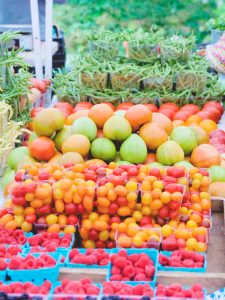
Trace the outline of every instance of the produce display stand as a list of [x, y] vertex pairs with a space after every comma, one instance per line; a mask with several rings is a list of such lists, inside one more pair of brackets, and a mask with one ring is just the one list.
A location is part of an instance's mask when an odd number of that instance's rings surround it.
[[[202, 284], [203, 287], [207, 289], [208, 294], [212, 293], [224, 287], [225, 287], [225, 264], [224, 255], [225, 251], [224, 232], [224, 218], [225, 214], [222, 211], [222, 203], [223, 199], [219, 200], [213, 200], [212, 198], [213, 202], [213, 219], [212, 217], [213, 225], [210, 234], [209, 245], [207, 253], [208, 262], [207, 271], [206, 273], [171, 272], [158, 271], [157, 276], [157, 283], [168, 285], [169, 284], [178, 283], [184, 286], [190, 286], [196, 283]], [[61, 280], [64, 278], [74, 279], [78, 280], [88, 276], [94, 282], [101, 282], [105, 281], [107, 271], [103, 269], [88, 269], [88, 268], [80, 270], [81, 269], [76, 269], [60, 268], [60, 274], [59, 279]]]

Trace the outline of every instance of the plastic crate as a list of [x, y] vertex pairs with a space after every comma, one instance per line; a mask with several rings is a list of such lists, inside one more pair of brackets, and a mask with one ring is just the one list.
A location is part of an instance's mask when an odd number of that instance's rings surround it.
[[[156, 296], [157, 287], [156, 286], [155, 291], [154, 300], [181, 300], [181, 299], [181, 298], [173, 297], [163, 296]], [[186, 300], [202, 300], [203, 298], [183, 298], [182, 299]], [[204, 300], [206, 299], [207, 295], [207, 290], [204, 288], [203, 290], [204, 294]], [[191, 288], [187, 286], [183, 287], [186, 289], [184, 290]]]
[[4, 282], [6, 279], [6, 274], [7, 274], [6, 270], [2, 270], [4, 271], [0, 271], [0, 281]]
[[53, 286], [52, 292], [51, 295], [48, 299], [51, 300], [63, 299], [68, 300], [68, 299], [77, 300], [83, 299], [98, 300], [100, 295], [101, 295], [102, 285], [97, 283], [94, 283], [92, 284], [100, 288], [100, 292], [99, 295], [84, 295], [78, 294], [80, 295], [72, 294], [73, 295], [67, 294], [54, 294], [54, 292], [55, 288], [62, 285], [62, 283], [60, 282], [56, 282]]
[[[72, 235], [72, 239], [68, 248], [62, 247], [58, 247], [58, 249], [63, 250], [65, 250], [72, 249], [75, 239], [75, 235], [74, 234], [70, 234]], [[66, 234], [63, 233], [58, 234], [61, 236], [59, 237], [62, 237]], [[28, 239], [28, 243], [27, 241], [28, 245], [28, 247], [30, 248], [33, 246], [30, 246], [29, 241]], [[40, 235], [43, 233], [40, 233], [36, 235]], [[42, 226], [44, 225], [39, 225], [41, 226]], [[40, 224], [36, 224], [38, 225]], [[48, 226], [47, 224], [46, 226]]]
[[[47, 300], [50, 295], [52, 294], [54, 285], [52, 282], [52, 285], [50, 289], [48, 294], [47, 295], [41, 294], [29, 294], [25, 293], [19, 294], [11, 293], [7, 294], [7, 297], [9, 298], [1, 298], [0, 296], [0, 299], [10, 299], [14, 300], [17, 299], [19, 300], [24, 299], [25, 294], [27, 296], [26, 299], [29, 300]], [[4, 284], [9, 285], [15, 282], [11, 281], [6, 281], [8, 282], [4, 282]], [[29, 282], [35, 284], [35, 283], [30, 281], [26, 281], [26, 283]], [[36, 286], [40, 286], [43, 284], [36, 284]]]
[[[102, 266], [95, 264], [89, 265], [83, 264], [71, 263], [69, 257], [69, 256], [68, 254], [65, 265], [67, 266], [65, 267], [74, 268], [84, 268], [95, 269], [93, 268], [102, 269], [107, 269], [109, 266], [109, 262], [108, 265]], [[78, 253], [84, 254], [86, 253], [86, 249], [82, 248], [78, 249], [76, 249], [80, 252]], [[105, 252], [109, 254], [110, 254], [111, 251], [108, 249], [104, 249]], [[110, 256], [109, 259], [110, 261]]]
[[[53, 267], [44, 268], [36, 269], [31, 269], [15, 270], [11, 270], [7, 268], [7, 275], [10, 277], [11, 281], [16, 281], [25, 282], [29, 281], [38, 284], [40, 284], [44, 282], [44, 280], [48, 280], [54, 283], [57, 279], [59, 275], [59, 271], [60, 265], [61, 255], [57, 253], [53, 254], [48, 254], [51, 255], [56, 261], [56, 265]], [[41, 255], [39, 254], [33, 254], [34, 257], [38, 257]]]
[[[65, 267], [65, 263], [68, 255], [69, 254], [69, 250], [68, 249], [58, 248], [55, 252], [51, 252], [41, 251], [41, 248], [40, 251], [36, 252], [30, 252], [32, 248], [33, 247], [28, 247], [30, 248], [26, 248], [23, 253], [24, 254], [26, 255], [31, 254], [31, 255], [36, 254], [34, 255], [46, 253], [50, 255], [53, 254], [61, 254], [61, 260], [63, 256], [64, 257], [65, 257], [64, 263], [60, 261], [60, 267]], [[43, 251], [45, 248], [42, 247]]]
[[[207, 264], [207, 257], [205, 253], [198, 253], [204, 256], [204, 266], [201, 268], [196, 268], [176, 267], [164, 266], [159, 263], [161, 262], [158, 262], [158, 270], [161, 271], [167, 271], [184, 272], [194, 272], [199, 273], [206, 272]], [[171, 256], [173, 252], [167, 251], [161, 251], [160, 254], [162, 254], [168, 257], [170, 257]]]
[[[158, 251], [154, 249], [143, 248], [139, 249], [135, 248], [137, 249], [122, 249], [124, 250], [126, 251], [128, 255], [135, 254], [139, 254], [144, 253], [148, 255], [154, 263], [155, 271], [152, 281], [146, 281], [146, 283], [149, 283], [152, 288], [155, 286], [156, 282], [158, 265]], [[106, 278], [107, 281], [110, 281], [111, 275], [111, 270], [112, 266], [111, 262], [110, 262]], [[119, 249], [115, 248], [111, 250], [111, 255], [114, 254], [118, 254], [121, 249]], [[124, 281], [124, 283], [129, 283], [127, 284], [134, 283], [139, 283], [139, 281]], [[145, 283], [144, 281], [141, 283]]]

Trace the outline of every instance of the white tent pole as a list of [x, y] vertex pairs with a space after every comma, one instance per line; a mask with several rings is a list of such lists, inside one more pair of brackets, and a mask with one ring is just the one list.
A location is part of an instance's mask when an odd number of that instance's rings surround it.
[[30, 0], [31, 12], [32, 26], [33, 40], [34, 48], [35, 62], [35, 66], [36, 78], [41, 79], [43, 79], [43, 74], [41, 57], [41, 53], [40, 34], [39, 17], [38, 0]]
[[53, 6], [53, 0], [46, 0], [45, 19], [45, 77], [49, 79], [53, 78], [52, 77], [52, 29], [53, 23], [52, 25]]

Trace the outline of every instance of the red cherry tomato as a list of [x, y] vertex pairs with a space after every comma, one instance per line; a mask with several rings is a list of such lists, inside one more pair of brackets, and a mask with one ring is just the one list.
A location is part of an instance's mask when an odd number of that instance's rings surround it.
[[67, 224], [70, 225], [74, 225], [78, 224], [79, 221], [77, 216], [72, 215], [68, 217], [67, 220]]
[[185, 174], [185, 170], [184, 172], [183, 168], [181, 168], [171, 167], [167, 169], [167, 174], [170, 176], [177, 178], [183, 177]]
[[129, 102], [122, 102], [124, 103], [120, 103], [117, 107], [116, 110], [127, 110], [131, 107], [135, 105], [134, 104]]
[[224, 110], [224, 108], [220, 102], [213, 101], [209, 101], [205, 103], [203, 107], [203, 109], [207, 108], [208, 107], [214, 107], [220, 110], [221, 114], [223, 114]]
[[172, 120], [175, 113], [175, 111], [173, 109], [169, 108], [163, 108], [158, 111], [163, 114], [169, 118], [171, 120]]
[[160, 106], [160, 109], [164, 109], [164, 108], [168, 109], [168, 108], [172, 109], [176, 112], [180, 111], [179, 110], [179, 107], [174, 103], [170, 102], [166, 102], [168, 103], [165, 103]]
[[189, 116], [190, 118], [191, 114], [189, 111], [179, 111], [175, 113], [173, 117], [173, 120], [180, 120], [185, 122], [188, 118]]
[[41, 107], [35, 107], [37, 108], [33, 108], [30, 113], [31, 118], [32, 118], [36, 117], [39, 112], [45, 108]]
[[36, 222], [36, 215], [34, 214], [29, 214], [31, 215], [27, 215], [25, 218], [25, 219], [27, 222], [32, 224]]
[[151, 110], [153, 112], [158, 112], [158, 109], [156, 105], [149, 103], [151, 104], [144, 104], [144, 106], [145, 106]]

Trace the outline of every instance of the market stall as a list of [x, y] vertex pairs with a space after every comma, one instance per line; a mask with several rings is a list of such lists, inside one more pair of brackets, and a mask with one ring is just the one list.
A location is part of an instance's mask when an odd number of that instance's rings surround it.
[[[224, 245], [224, 197], [225, 171], [224, 167], [225, 137], [223, 97], [224, 93], [223, 85], [218, 82], [218, 74], [208, 72], [208, 62], [196, 51], [194, 36], [184, 38], [180, 36], [165, 37], [158, 33], [151, 32], [139, 38], [134, 32], [117, 34], [107, 32], [90, 37], [89, 48], [75, 61], [72, 71], [57, 74], [52, 81], [32, 78], [18, 54], [4, 46], [3, 71], [7, 78], [0, 93], [2, 141], [0, 145], [2, 180], [0, 222], [1, 276], [0, 292], [7, 294], [28, 294], [28, 300], [38, 293], [41, 298], [58, 298], [75, 299], [86, 296], [110, 298], [116, 295], [121, 298], [168, 299], [175, 297], [179, 299], [202, 299], [225, 286]], [[56, 95], [58, 102], [53, 105], [46, 100], [46, 92], [50, 88]], [[20, 71], [14, 75], [11, 66], [19, 65]], [[0, 37], [4, 43], [11, 39], [5, 35]]]

